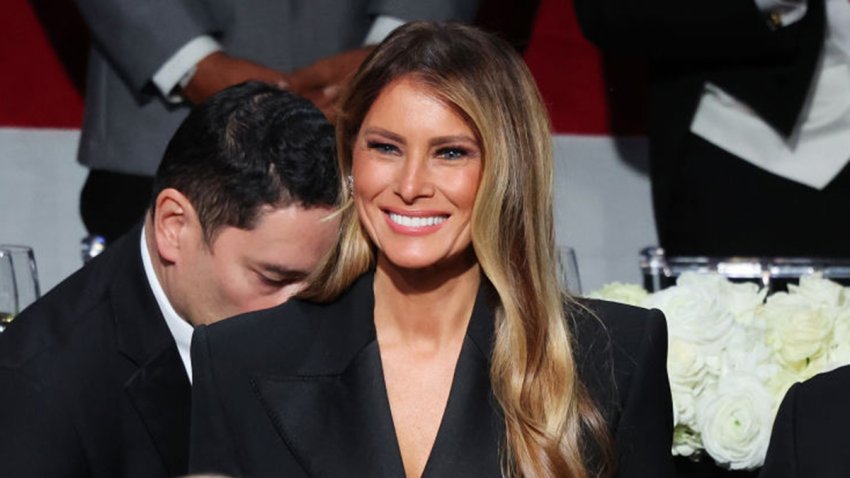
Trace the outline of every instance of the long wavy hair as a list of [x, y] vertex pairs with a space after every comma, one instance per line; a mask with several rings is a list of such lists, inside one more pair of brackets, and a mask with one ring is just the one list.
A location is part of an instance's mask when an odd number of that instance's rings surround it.
[[[506, 42], [472, 27], [451, 23], [412, 22], [396, 30], [366, 58], [341, 98], [337, 129], [337, 148], [342, 179], [351, 174], [353, 146], [366, 113], [386, 85], [406, 75], [428, 88], [465, 119], [476, 134], [483, 152], [483, 171], [472, 214], [471, 233], [474, 251], [483, 273], [498, 295], [493, 355], [490, 374], [494, 393], [503, 411], [506, 433], [502, 452], [504, 476], [585, 478], [610, 474], [611, 448], [607, 425], [577, 375], [565, 305], [570, 299], [559, 282], [552, 210], [553, 166], [549, 120], [538, 90], [524, 62]], [[339, 242], [301, 297], [328, 302], [350, 286], [354, 280], [374, 266], [376, 251], [362, 227], [349, 190], [341, 179], [342, 221]]]

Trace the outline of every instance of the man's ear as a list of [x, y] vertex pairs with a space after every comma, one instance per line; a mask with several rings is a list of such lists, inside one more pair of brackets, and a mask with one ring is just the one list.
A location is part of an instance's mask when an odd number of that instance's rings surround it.
[[157, 196], [152, 220], [153, 224], [156, 250], [160, 257], [167, 262], [175, 263], [179, 261], [181, 254], [188, 247], [196, 246], [203, 234], [198, 217], [194, 208], [188, 198], [174, 188], [165, 188]]

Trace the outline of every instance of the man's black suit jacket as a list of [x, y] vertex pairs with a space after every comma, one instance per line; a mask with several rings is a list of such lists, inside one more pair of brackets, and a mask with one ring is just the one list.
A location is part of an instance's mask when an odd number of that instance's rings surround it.
[[805, 382], [796, 384], [789, 389], [781, 405], [775, 421], [765, 463], [760, 478], [844, 478], [850, 476], [850, 455], [847, 444], [850, 433], [850, 366], [845, 366], [830, 372], [816, 376]]
[[[373, 274], [366, 274], [332, 304], [316, 304], [295, 300], [274, 309], [252, 313], [195, 330], [192, 348], [194, 372], [190, 472], [217, 472], [243, 477], [394, 477], [405, 476], [390, 412], [373, 321]], [[673, 414], [666, 368], [666, 326], [661, 313], [607, 302], [588, 301], [595, 318], [579, 307], [571, 308], [578, 372], [609, 425], [619, 461], [619, 477], [672, 477], [671, 450]], [[491, 390], [489, 371], [494, 319], [489, 287], [481, 286], [457, 364], [448, 403], [423, 477], [501, 477], [499, 451], [504, 434], [503, 418]]]
[[22, 313], [0, 337], [0, 476], [21, 478], [30, 477], [165, 477], [185, 474], [187, 469], [190, 398], [190, 385], [175, 344], [146, 279], [140, 255], [140, 230], [139, 226]]
[[[689, 132], [707, 81], [751, 107], [765, 122], [785, 138], [791, 137], [801, 117], [824, 42], [825, 20], [824, 0], [807, 0], [808, 10], [801, 21], [774, 30], [752, 0], [718, 0], [699, 5], [677, 0], [654, 0], [643, 2], [624, 0], [574, 0], [579, 24], [585, 36], [605, 51], [640, 55], [648, 59], [650, 68], [649, 133], [653, 200], [660, 244], [676, 255], [839, 255], [836, 251], [850, 251], [843, 239], [832, 241], [818, 230], [821, 206], [805, 209], [801, 197], [814, 201], [826, 197], [815, 190], [769, 174]], [[824, 218], [826, 230], [834, 230], [836, 221]], [[798, 203], [803, 211], [798, 215], [789, 210]], [[800, 237], [792, 236], [794, 229], [801, 229]]]

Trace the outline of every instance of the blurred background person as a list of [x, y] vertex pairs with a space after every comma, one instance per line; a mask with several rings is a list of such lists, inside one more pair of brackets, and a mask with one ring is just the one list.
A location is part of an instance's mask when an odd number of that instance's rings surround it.
[[131, 0], [74, 0], [93, 36], [88, 65], [85, 114], [77, 159], [90, 170], [80, 198], [81, 215], [88, 231], [111, 241], [130, 228], [141, 217], [146, 207], [152, 178], [168, 139], [193, 105], [225, 87], [248, 80], [258, 80], [303, 94], [328, 113], [342, 83], [360, 64], [369, 47], [405, 21], [416, 19], [472, 19], [476, 12], [478, 0], [435, 0], [424, 2], [409, 0], [312, 0], [306, 3], [292, 0], [200, 0], [169, 2], [139, 2]]
[[[641, 173], [646, 163], [645, 137], [622, 136], [623, 130], [609, 127], [605, 117], [612, 109], [619, 113], [624, 107], [608, 108], [595, 47], [584, 40], [575, 21], [571, 1], [542, 0], [532, 36], [530, 26], [537, 2], [522, 2], [515, 0], [491, 0], [483, 1], [476, 21], [521, 47], [531, 39], [526, 58], [545, 99], [557, 132], [554, 141], [556, 164], [555, 219], [557, 244], [575, 247], [585, 290], [592, 290], [611, 280], [640, 281], [635, 255], [640, 248], [656, 242], [648, 179]], [[6, 160], [0, 182], [0, 218], [6, 226], [0, 234], [0, 242], [28, 244], [35, 249], [43, 291], [48, 290], [80, 266], [79, 239], [86, 235], [78, 210], [78, 197], [89, 170], [74, 160], [82, 124], [86, 58], [89, 44], [84, 23], [76, 17], [76, 7], [68, 0], [10, 0], [10, 16], [0, 18], [9, 28], [0, 31], [8, 39], [0, 47], [0, 53], [17, 73], [0, 78], [0, 86], [17, 93], [6, 97], [0, 110], [0, 122], [8, 126], [0, 129], [0, 152]], [[631, 89], [643, 91], [632, 73], [626, 83]], [[626, 129], [629, 136], [644, 129]]]
[[0, 477], [171, 477], [187, 473], [191, 368], [189, 349], [194, 325], [208, 324], [236, 314], [280, 304], [302, 288], [305, 279], [331, 247], [338, 232], [338, 221], [327, 218], [337, 203], [337, 179], [332, 128], [318, 109], [305, 99], [255, 81], [224, 90], [188, 115], [168, 145], [154, 182], [154, 192], [145, 221], [18, 316], [0, 337]]
[[850, 231], [850, 114], [850, 3], [845, 0], [762, 0], [715, 2], [702, 8], [676, 1], [657, 0], [644, 4], [615, 0], [575, 0], [575, 7], [584, 34], [604, 49], [644, 54], [650, 62], [649, 132], [653, 201], [660, 244], [670, 255], [850, 256], [850, 243], [844, 239]]

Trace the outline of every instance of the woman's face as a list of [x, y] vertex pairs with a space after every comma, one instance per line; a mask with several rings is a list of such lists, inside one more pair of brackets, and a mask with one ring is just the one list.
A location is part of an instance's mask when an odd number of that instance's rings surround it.
[[482, 169], [481, 148], [474, 133], [461, 116], [443, 102], [425, 85], [409, 77], [402, 77], [388, 84], [382, 91], [366, 115], [354, 143], [352, 172], [354, 184], [354, 199], [361, 221], [374, 243], [389, 262], [401, 268], [417, 269], [438, 266], [467, 252], [471, 245], [470, 220]]

